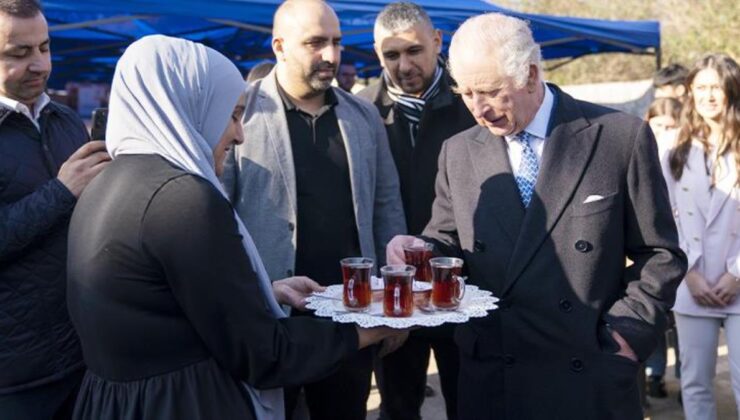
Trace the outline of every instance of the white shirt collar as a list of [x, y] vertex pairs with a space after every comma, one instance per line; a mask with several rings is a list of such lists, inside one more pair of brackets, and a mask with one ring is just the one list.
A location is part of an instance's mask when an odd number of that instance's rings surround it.
[[51, 101], [49, 96], [44, 92], [39, 97], [35, 104], [33, 114], [28, 106], [18, 101], [0, 95], [0, 106], [7, 108], [11, 110], [22, 114], [28, 117], [38, 128], [38, 120], [42, 111]]
[[[523, 130], [534, 136], [541, 139], [546, 139], [548, 126], [553, 109], [554, 101], [554, 96], [548, 86], [543, 82], [545, 92], [543, 101], [540, 106], [535, 116], [528, 126]], [[511, 141], [514, 139], [514, 135], [505, 136], [506, 141]]]

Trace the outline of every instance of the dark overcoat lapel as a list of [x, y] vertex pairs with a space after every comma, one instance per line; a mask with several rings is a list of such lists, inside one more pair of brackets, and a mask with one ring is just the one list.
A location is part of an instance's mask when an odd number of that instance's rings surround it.
[[571, 199], [588, 165], [598, 138], [600, 125], [592, 124], [585, 118], [575, 102], [571, 98], [561, 94], [557, 99], [550, 124], [549, 134], [546, 140], [535, 190], [530, 206], [525, 213], [508, 267], [503, 294], [515, 283], [560, 218]]
[[[504, 138], [492, 135], [488, 129], [481, 129], [476, 137], [468, 142], [468, 150], [474, 171], [481, 186], [487, 185], [490, 190], [487, 195], [496, 199], [484, 204], [490, 207], [490, 214], [506, 233], [507, 239], [513, 247], [517, 241], [521, 225], [524, 219], [525, 213], [513, 175]], [[501, 180], [494, 183], [486, 182], [492, 179]]]

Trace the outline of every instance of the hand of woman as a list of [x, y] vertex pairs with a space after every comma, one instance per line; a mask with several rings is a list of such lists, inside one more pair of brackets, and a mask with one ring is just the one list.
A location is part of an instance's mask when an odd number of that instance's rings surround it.
[[721, 276], [717, 284], [712, 288], [712, 292], [722, 301], [724, 306], [732, 304], [740, 291], [740, 281], [738, 281], [736, 277], [728, 272]]
[[398, 349], [405, 341], [408, 337], [408, 330], [400, 330], [387, 327], [365, 328], [357, 326], [357, 330], [359, 339], [359, 349], [384, 341], [379, 354], [382, 357]]
[[694, 270], [690, 270], [686, 276], [685, 281], [692, 296], [697, 303], [703, 306], [710, 306], [712, 307], [725, 306], [724, 302], [718, 297], [701, 274]]
[[315, 292], [323, 292], [325, 288], [309, 278], [304, 276], [297, 276], [275, 281], [272, 284], [273, 292], [277, 301], [281, 304], [286, 304], [294, 308], [301, 310], [305, 310], [306, 303], [305, 299]]

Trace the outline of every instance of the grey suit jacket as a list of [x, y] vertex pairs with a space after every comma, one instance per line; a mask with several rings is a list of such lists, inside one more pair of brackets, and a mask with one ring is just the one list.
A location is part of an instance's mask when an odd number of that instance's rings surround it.
[[[237, 212], [252, 235], [271, 279], [275, 280], [293, 275], [296, 250], [296, 236], [297, 200], [295, 174], [291, 144], [284, 107], [278, 92], [275, 70], [263, 79], [251, 85], [247, 90], [244, 126], [245, 142], [236, 148], [226, 163], [223, 178], [224, 185]], [[333, 87], [338, 100], [335, 111], [348, 155], [353, 202], [361, 251], [365, 257], [375, 258], [377, 268], [385, 262], [385, 245], [394, 235], [405, 233], [406, 229], [397, 173], [389, 148], [386, 132], [377, 110], [373, 105]]]
[[[678, 246], [678, 239], [652, 133], [644, 122], [617, 111], [576, 100], [553, 86], [557, 98], [532, 201], [524, 211], [507, 156], [505, 138], [493, 136], [485, 127], [474, 127], [446, 141], [440, 155], [432, 217], [423, 234], [445, 253], [464, 257], [471, 282], [501, 297], [500, 308], [486, 317], [459, 326], [455, 336], [462, 355], [460, 400], [461, 418], [542, 419], [561, 418], [584, 419], [642, 419], [636, 385], [637, 364], [613, 353], [617, 350], [607, 331], [606, 323], [619, 332], [644, 361], [666, 324], [666, 313], [673, 301], [676, 288], [686, 269], [686, 257]], [[625, 269], [626, 257], [635, 262], [631, 269]]]

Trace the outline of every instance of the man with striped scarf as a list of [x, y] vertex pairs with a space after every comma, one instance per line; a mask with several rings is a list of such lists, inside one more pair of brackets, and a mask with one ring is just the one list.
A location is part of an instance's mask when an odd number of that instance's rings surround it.
[[[451, 91], [449, 76], [440, 55], [442, 42], [441, 31], [435, 30], [427, 13], [416, 4], [401, 2], [387, 5], [377, 17], [374, 30], [375, 49], [384, 70], [381, 79], [358, 94], [376, 105], [384, 121], [392, 153], [400, 178], [401, 192], [409, 234], [414, 235], [421, 233], [431, 216], [438, 156], [444, 140], [476, 124], [459, 96]], [[376, 373], [382, 398], [381, 419], [419, 419], [424, 396], [430, 349], [434, 349], [448, 418], [456, 419], [458, 355], [452, 336], [452, 327], [444, 327], [414, 331], [403, 347], [376, 363]]]

